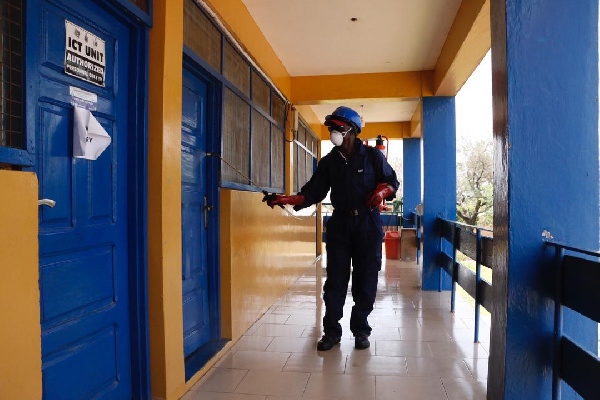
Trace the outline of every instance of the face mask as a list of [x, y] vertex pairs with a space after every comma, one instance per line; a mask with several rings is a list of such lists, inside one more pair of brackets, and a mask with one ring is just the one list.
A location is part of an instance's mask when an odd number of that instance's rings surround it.
[[332, 143], [336, 146], [338, 146], [342, 145], [344, 138], [344, 134], [341, 133], [341, 132], [334, 130], [331, 132], [330, 133], [330, 139]]

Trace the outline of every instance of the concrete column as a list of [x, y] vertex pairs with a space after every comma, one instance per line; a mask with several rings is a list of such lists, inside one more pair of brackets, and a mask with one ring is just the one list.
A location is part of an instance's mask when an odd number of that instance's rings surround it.
[[[438, 216], [453, 220], [456, 220], [456, 142], [455, 101], [454, 97], [425, 97], [423, 101], [423, 156], [424, 160], [423, 237], [423, 265], [422, 286], [423, 290], [451, 290], [451, 277], [441, 268], [438, 257], [441, 250], [437, 218]], [[440, 287], [440, 272], [442, 276]]]
[[[495, 163], [494, 192], [494, 247], [491, 355], [489, 363], [488, 399], [533, 399], [550, 398], [552, 377], [552, 346], [554, 313], [553, 250], [544, 246], [542, 234], [546, 231], [557, 241], [579, 247], [598, 250], [599, 240], [598, 86], [598, 1], [575, 2], [564, 0], [529, 2], [517, 0], [491, 0]], [[564, 333], [592, 352], [597, 353], [597, 324], [575, 313], [564, 310]], [[572, 390], [563, 384], [563, 399], [576, 397]]]
[[410, 218], [411, 212], [415, 212], [417, 205], [421, 203], [421, 139], [417, 138], [403, 139], [403, 218], [402, 226], [408, 228], [414, 227], [413, 219]]

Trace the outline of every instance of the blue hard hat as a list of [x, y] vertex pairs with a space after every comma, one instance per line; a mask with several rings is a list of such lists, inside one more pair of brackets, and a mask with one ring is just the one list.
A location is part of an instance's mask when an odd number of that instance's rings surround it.
[[326, 116], [325, 121], [325, 126], [336, 125], [348, 125], [352, 126], [355, 130], [358, 135], [361, 131], [362, 127], [362, 122], [360, 116], [357, 112], [350, 108], [345, 106], [341, 106], [336, 108], [332, 114]]

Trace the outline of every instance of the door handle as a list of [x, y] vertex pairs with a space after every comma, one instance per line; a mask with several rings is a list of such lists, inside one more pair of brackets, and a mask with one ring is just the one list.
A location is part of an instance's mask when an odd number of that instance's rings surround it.
[[208, 227], [208, 211], [210, 211], [214, 208], [213, 207], [207, 204], [207, 196], [204, 196], [204, 205], [203, 209], [204, 213], [204, 228], [207, 229]]
[[41, 199], [39, 200], [38, 201], [38, 206], [42, 206], [43, 205], [52, 208], [56, 205], [56, 201], [49, 199]]

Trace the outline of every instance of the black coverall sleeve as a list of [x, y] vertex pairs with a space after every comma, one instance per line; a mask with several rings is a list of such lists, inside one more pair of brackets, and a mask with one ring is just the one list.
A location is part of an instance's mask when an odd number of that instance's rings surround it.
[[391, 185], [394, 189], [394, 193], [384, 200], [391, 201], [395, 198], [399, 185], [396, 173], [387, 161], [384, 155], [379, 151], [377, 150], [375, 160], [375, 167], [377, 179], [377, 183], [387, 183]]
[[305, 199], [305, 201], [301, 208], [308, 207], [321, 201], [325, 198], [331, 186], [330, 183], [330, 178], [328, 168], [328, 157], [324, 157], [318, 163], [316, 171], [307, 183], [303, 186], [298, 194], [303, 195]]

